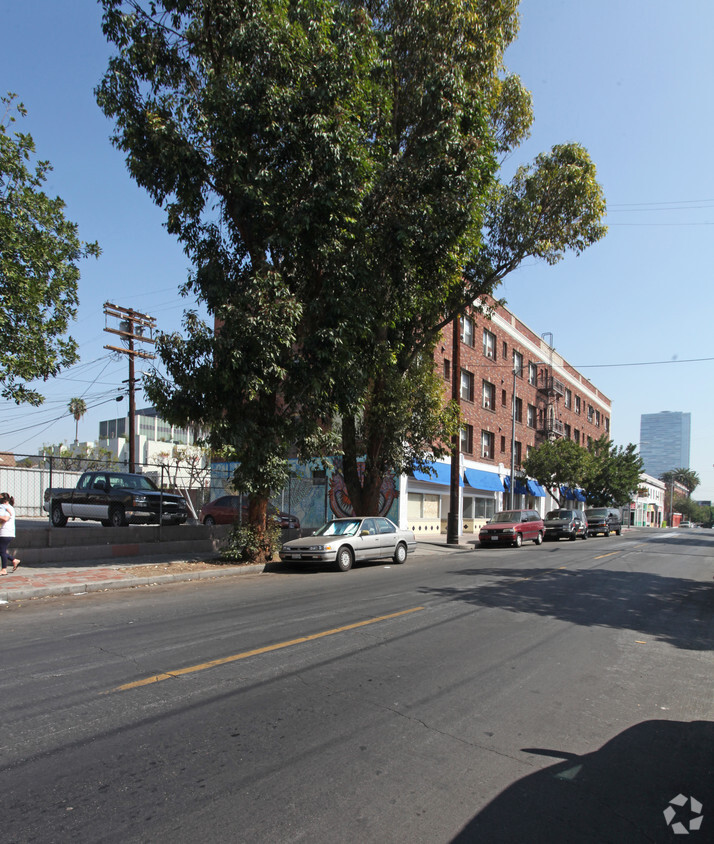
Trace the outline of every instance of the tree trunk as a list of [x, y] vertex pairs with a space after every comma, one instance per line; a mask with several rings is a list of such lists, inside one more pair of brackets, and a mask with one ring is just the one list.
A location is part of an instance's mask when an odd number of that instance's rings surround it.
[[380, 495], [383, 479], [383, 474], [375, 465], [374, 461], [370, 459], [371, 450], [368, 446], [363, 472], [360, 473], [358, 448], [356, 423], [353, 417], [343, 417], [342, 438], [344, 455], [343, 460], [343, 475], [348, 495], [355, 515], [379, 515]]
[[255, 530], [258, 541], [258, 552], [255, 558], [255, 562], [264, 564], [272, 559], [272, 555], [269, 548], [268, 538], [266, 534], [267, 520], [267, 513], [268, 499], [267, 495], [256, 495], [250, 495], [248, 509], [248, 523]]

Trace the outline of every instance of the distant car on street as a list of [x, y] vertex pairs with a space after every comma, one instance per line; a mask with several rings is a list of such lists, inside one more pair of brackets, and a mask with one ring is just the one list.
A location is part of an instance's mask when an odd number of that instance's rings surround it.
[[679, 525], [680, 528], [692, 528], [693, 526], [691, 522], [689, 521], [681, 521]]
[[331, 520], [317, 530], [313, 535], [290, 541], [283, 545], [279, 555], [282, 561], [319, 562], [333, 562], [340, 571], [348, 571], [355, 561], [391, 558], [397, 564], [405, 563], [407, 557], [416, 547], [416, 539], [413, 531], [401, 529], [386, 517], [343, 517]]
[[537, 546], [543, 542], [545, 527], [542, 519], [536, 510], [523, 509], [498, 512], [492, 517], [488, 523], [481, 527], [479, 534], [479, 543], [481, 547], [498, 544], [520, 547], [524, 541], [532, 540]]
[[620, 511], [616, 508], [604, 507], [587, 509], [584, 512], [588, 522], [588, 531], [590, 536], [595, 536], [601, 533], [605, 536], [609, 536], [613, 531], [617, 536], [621, 535], [622, 529], [621, 516]]
[[[229, 524], [241, 521], [245, 524], [248, 520], [248, 502], [246, 497], [235, 495], [226, 495], [218, 498], [204, 505], [201, 509], [199, 515], [199, 522], [207, 526]], [[280, 511], [275, 506], [268, 504], [268, 518], [274, 519], [282, 529], [300, 529], [300, 521], [296, 516]]]
[[568, 509], [557, 509], [547, 513], [544, 521], [545, 533], [544, 540], [558, 540], [563, 537], [573, 541], [579, 536], [583, 539], [588, 539], [588, 522], [583, 511]]

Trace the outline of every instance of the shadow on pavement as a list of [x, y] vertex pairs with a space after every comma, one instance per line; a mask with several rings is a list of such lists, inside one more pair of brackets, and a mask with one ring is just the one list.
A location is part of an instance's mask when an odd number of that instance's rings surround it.
[[638, 631], [680, 648], [692, 650], [707, 650], [714, 647], [714, 583], [641, 573], [600, 569], [588, 570], [479, 568], [453, 572], [468, 577], [494, 577], [498, 580], [467, 588], [445, 587], [421, 587], [420, 592], [470, 604], [504, 609], [516, 613], [528, 613], [551, 617], [584, 626], [597, 626]]
[[714, 821], [714, 725], [710, 722], [685, 722], [652, 720], [633, 726], [616, 736], [595, 752], [580, 756], [560, 750], [523, 748], [523, 752], [535, 756], [551, 756], [566, 760], [516, 781], [475, 816], [453, 840], [453, 844], [484, 842], [491, 844], [578, 844], [582, 842], [622, 844], [679, 840], [676, 836], [689, 835], [684, 840], [711, 841]]

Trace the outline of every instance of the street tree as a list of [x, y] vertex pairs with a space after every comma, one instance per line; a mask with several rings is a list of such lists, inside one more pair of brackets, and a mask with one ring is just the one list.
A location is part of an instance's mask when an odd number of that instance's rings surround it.
[[572, 440], [563, 438], [556, 440], [547, 440], [531, 451], [522, 463], [523, 471], [539, 483], [557, 500], [563, 505], [564, 501], [561, 491], [561, 486], [573, 489], [582, 487], [589, 455], [586, 450]]
[[591, 442], [588, 448], [588, 458], [585, 463], [585, 471], [582, 482], [589, 506], [621, 506], [631, 501], [640, 485], [640, 477], [643, 467], [643, 462], [637, 451], [637, 446], [631, 443], [624, 447], [616, 446], [609, 438], [606, 434]]
[[85, 414], [87, 410], [86, 402], [81, 398], [72, 398], [69, 403], [68, 406], [69, 411], [75, 420], [76, 425], [75, 436], [75, 443], [78, 443], [78, 423]]
[[15, 103], [16, 95], [11, 93], [1, 99], [5, 109], [0, 118], [0, 298], [2, 305], [0, 312], [0, 395], [17, 403], [42, 404], [43, 395], [29, 384], [36, 379], [47, 379], [78, 360], [77, 344], [67, 333], [68, 324], [75, 316], [78, 303], [77, 286], [79, 276], [78, 261], [91, 255], [99, 256], [99, 245], [84, 243], [79, 239], [76, 225], [65, 217], [65, 203], [59, 198], [50, 198], [41, 190], [51, 168], [48, 161], [34, 160], [35, 146], [31, 135], [19, 132], [11, 133], [10, 128], [17, 116], [24, 117], [27, 113], [22, 103]]
[[167, 420], [200, 422], [208, 430], [212, 448], [230, 448], [238, 462], [235, 487], [252, 494], [250, 519], [264, 525], [268, 491], [285, 483], [289, 448], [312, 455], [341, 449], [347, 490], [356, 512], [374, 513], [384, 472], [422, 466], [455, 429], [455, 409], [445, 407], [431, 369], [433, 351], [444, 327], [472, 305], [483, 310], [500, 281], [529, 257], [556, 263], [569, 249], [578, 253], [604, 235], [604, 200], [591, 159], [579, 144], [560, 144], [519, 170], [507, 185], [498, 179], [499, 163], [527, 136], [532, 118], [530, 95], [503, 64], [503, 52], [518, 34], [517, 0], [367, 0], [363, 2], [269, 0], [104, 0], [103, 30], [117, 51], [96, 94], [102, 110], [116, 121], [115, 144], [126, 153], [129, 172], [167, 212], [167, 229], [178, 237], [195, 267], [184, 289], [208, 309], [213, 325], [188, 310], [182, 335], [162, 337], [157, 347], [169, 377], [149, 376], [146, 389]]
[[664, 473], [659, 478], [669, 484], [677, 483], [684, 487], [687, 491], [687, 497], [691, 497], [691, 493], [700, 485], [700, 479], [696, 471], [684, 467], [680, 467]]

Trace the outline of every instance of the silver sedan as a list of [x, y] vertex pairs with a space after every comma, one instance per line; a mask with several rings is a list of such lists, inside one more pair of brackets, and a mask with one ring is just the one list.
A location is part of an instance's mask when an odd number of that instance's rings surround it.
[[416, 548], [416, 540], [413, 531], [399, 529], [389, 518], [370, 516], [333, 519], [317, 530], [313, 535], [290, 541], [283, 545], [279, 555], [281, 560], [288, 561], [333, 562], [340, 571], [348, 571], [356, 560], [372, 560], [390, 558], [397, 564], [404, 563], [408, 554]]

